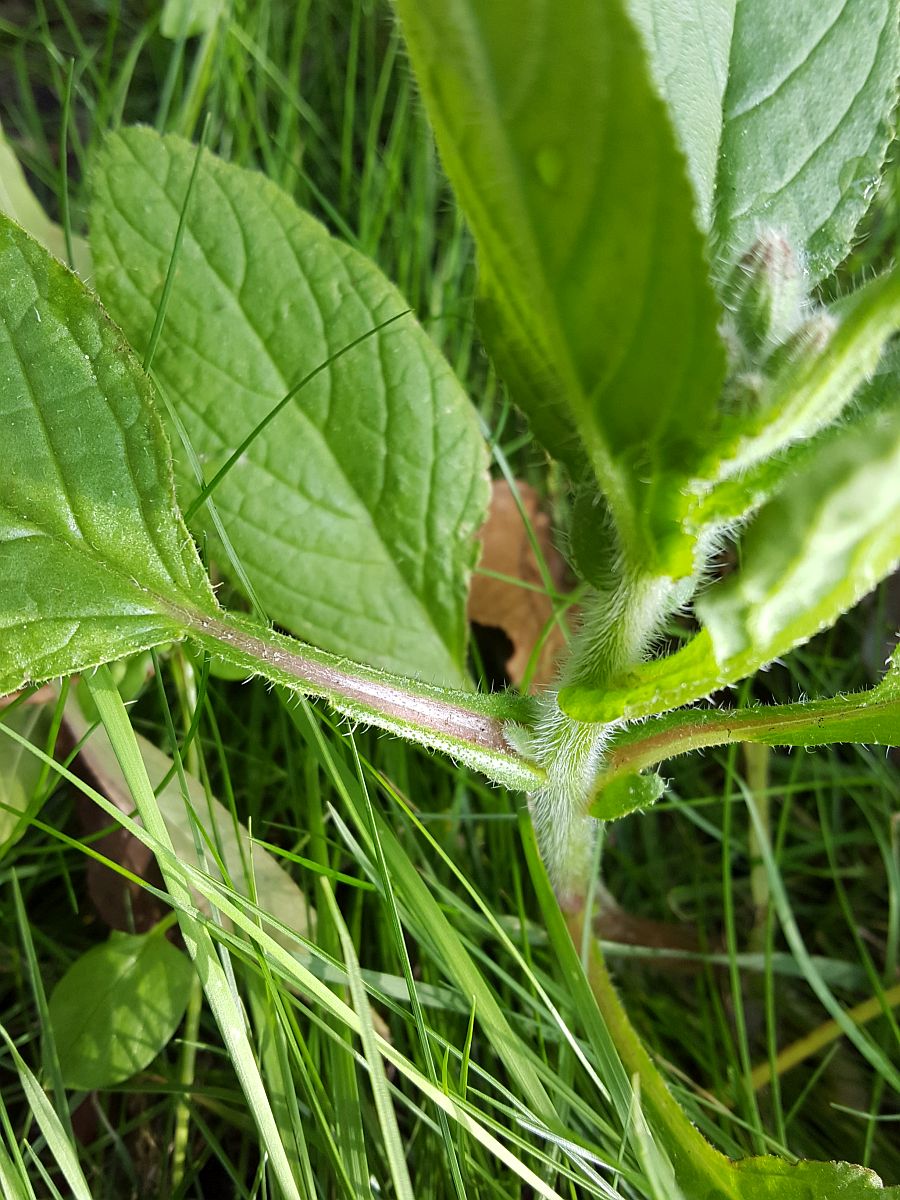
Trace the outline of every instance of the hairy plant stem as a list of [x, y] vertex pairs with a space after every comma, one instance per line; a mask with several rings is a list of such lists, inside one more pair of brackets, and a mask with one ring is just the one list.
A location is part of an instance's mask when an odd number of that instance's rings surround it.
[[[563, 712], [554, 692], [541, 698], [539, 717], [528, 743], [521, 748], [546, 772], [546, 782], [531, 793], [530, 804], [542, 855], [564, 909], [578, 911], [587, 891], [596, 824], [587, 814], [596, 778], [601, 768], [604, 748], [618, 723], [580, 723]], [[664, 619], [683, 601], [683, 588], [667, 578], [626, 570], [595, 594], [560, 685], [589, 682], [599, 688], [630, 666], [644, 658]]]
[[486, 774], [491, 779], [517, 790], [529, 790], [542, 784], [545, 771], [516, 747], [506, 733], [533, 719], [533, 702], [514, 693], [486, 695], [431, 686], [333, 656], [278, 633], [249, 618], [224, 611], [214, 615], [178, 613], [193, 640], [209, 652], [292, 691], [325, 698], [332, 707], [348, 718], [379, 727], [410, 741], [439, 750]]

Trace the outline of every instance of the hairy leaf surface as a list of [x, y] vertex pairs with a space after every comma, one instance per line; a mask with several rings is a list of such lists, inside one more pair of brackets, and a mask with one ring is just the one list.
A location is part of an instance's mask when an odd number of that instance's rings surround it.
[[685, 470], [700, 453], [725, 368], [717, 331], [718, 310], [707, 277], [703, 239], [694, 221], [695, 199], [667, 112], [650, 77], [644, 46], [621, 1], [572, 0], [565, 4], [510, 0], [485, 5], [469, 0], [397, 0], [406, 39], [447, 170], [478, 243], [484, 334], [501, 372], [543, 443], [579, 477], [588, 465], [608, 497], [627, 554], [684, 570], [683, 544], [668, 548], [667, 472]]
[[741, 1160], [733, 1164], [734, 1178], [741, 1200], [816, 1200], [827, 1197], [841, 1200], [900, 1200], [900, 1187], [894, 1186], [885, 1188], [880, 1178], [872, 1171], [861, 1166], [844, 1162], [824, 1162], [802, 1161], [791, 1163], [773, 1156], [763, 1156]]
[[181, 636], [180, 610], [214, 614], [218, 609], [202, 566], [176, 507], [165, 433], [153, 404], [151, 385], [121, 335], [80, 281], [6, 217], [0, 217], [0, 436], [4, 463], [0, 484], [0, 695], [24, 684], [79, 670]]
[[727, 675], [768, 662], [831, 624], [883, 579], [900, 561], [900, 409], [877, 414], [833, 441], [828, 449], [793, 479], [762, 509], [741, 540], [740, 569], [699, 596], [695, 608], [714, 644], [716, 657]]
[[725, 104], [716, 198], [715, 233], [719, 250], [729, 256], [746, 248], [762, 224], [777, 230], [806, 255], [814, 281], [830, 273], [849, 250], [850, 239], [873, 194], [890, 137], [900, 61], [897, 0], [813, 0], [786, 4], [779, 0], [743, 0], [736, 7]]
[[[215, 490], [214, 498], [231, 540], [267, 613], [315, 645], [364, 662], [439, 683], [463, 683], [465, 642], [464, 604], [468, 574], [476, 553], [474, 537], [487, 505], [486, 454], [469, 402], [440, 354], [410, 314], [363, 341], [307, 384], [257, 437]], [[191, 199], [165, 320], [153, 365], [211, 476], [288, 392], [315, 367], [408, 306], [373, 263], [335, 238], [266, 178], [204, 153]], [[109, 137], [95, 165], [92, 234], [98, 289], [136, 347], [145, 350], [154, 325], [197, 150], [184, 140], [135, 127]], [[183, 465], [178, 488], [186, 503], [196, 494], [197, 484]]]

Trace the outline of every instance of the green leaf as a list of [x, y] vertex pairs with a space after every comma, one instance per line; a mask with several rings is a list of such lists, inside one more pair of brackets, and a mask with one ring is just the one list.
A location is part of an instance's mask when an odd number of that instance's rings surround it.
[[695, 609], [704, 627], [684, 648], [667, 658], [639, 665], [601, 690], [577, 685], [562, 690], [559, 701], [568, 714], [581, 721], [609, 721], [660, 713], [705, 696], [720, 686], [736, 682], [825, 629], [863, 597], [900, 562], [900, 408], [877, 409], [823, 442], [820, 448], [759, 511], [740, 541], [740, 565], [733, 573], [713, 584], [695, 600]]
[[608, 821], [616, 820], [632, 812], [649, 807], [663, 795], [665, 788], [663, 779], [656, 772], [636, 773], [619, 772], [612, 778], [601, 776], [590, 810], [592, 816]]
[[820, 1162], [804, 1161], [790, 1163], [773, 1156], [743, 1159], [732, 1164], [741, 1200], [833, 1200], [868, 1200], [877, 1196], [881, 1200], [900, 1200], [900, 1187], [884, 1187], [880, 1178], [872, 1171], [860, 1166], [839, 1162]]
[[541, 441], [580, 478], [588, 466], [609, 501], [626, 554], [645, 563], [657, 560], [672, 574], [691, 574], [690, 541], [679, 534], [667, 511], [675, 486], [669, 473], [681, 473], [700, 457], [724, 372], [724, 354], [716, 329], [719, 313], [707, 276], [703, 239], [693, 220], [694, 197], [666, 110], [650, 77], [642, 41], [619, 0], [572, 0], [560, 5], [518, 0], [396, 0], [409, 50], [448, 174], [475, 234], [479, 254], [483, 333], [499, 369]]
[[723, 118], [723, 102], [727, 82], [736, 0], [629, 0], [629, 10], [644, 36], [649, 50], [655, 78], [668, 104], [679, 140], [685, 153], [703, 227], [708, 229], [711, 219]]
[[[82, 1171], [68, 1132], [50, 1102], [41, 1084], [22, 1058], [7, 1030], [0, 1024], [0, 1038], [5, 1044], [19, 1078], [23, 1096], [38, 1127], [68, 1187], [73, 1200], [92, 1200], [92, 1194]], [[11, 1196], [21, 1195], [33, 1198], [35, 1194], [31, 1186], [20, 1190], [11, 1190]], [[5, 1106], [0, 1100], [0, 1111], [8, 1128], [8, 1119]], [[2, 1176], [6, 1171], [0, 1173], [0, 1180], [5, 1184], [9, 1181]], [[18, 1157], [19, 1147], [13, 1143]]]
[[79, 280], [8, 219], [0, 217], [0, 440], [4, 463], [0, 484], [0, 695], [25, 684], [82, 669], [179, 637], [183, 622], [178, 610], [201, 614], [217, 612], [215, 598], [175, 504], [167, 442], [152, 401], [151, 386], [123, 339]]
[[719, 161], [714, 231], [717, 244], [728, 258], [747, 247], [762, 225], [778, 230], [798, 249], [805, 251], [813, 282], [829, 274], [848, 252], [853, 232], [873, 195], [890, 137], [900, 63], [897, 0], [819, 0], [815, 3], [786, 5], [780, 0], [744, 0], [736, 6]]
[[49, 1010], [62, 1076], [66, 1087], [87, 1091], [111, 1086], [129, 1078], [148, 1066], [171, 1039], [185, 1012], [194, 971], [189, 959], [169, 943], [161, 933], [155, 931], [145, 935], [112, 934], [107, 942], [86, 952], [66, 972], [50, 996]]
[[896, 346], [888, 340], [900, 323], [900, 274], [892, 273], [876, 279], [841, 302], [836, 324], [826, 346], [798, 355], [772, 378], [761, 382], [757, 411], [736, 421], [737, 433], [726, 430], [704, 470], [714, 483], [695, 481], [684, 507], [684, 524], [695, 533], [709, 527], [726, 527], [747, 516], [780, 489], [796, 474], [810, 468], [819, 458], [830, 454], [829, 446], [846, 438], [846, 423], [858, 424], [878, 409], [893, 406], [900, 391], [900, 362]]
[[[465, 683], [465, 590], [487, 501], [486, 454], [473, 411], [448, 365], [410, 315], [364, 340], [307, 384], [259, 436], [215, 489], [215, 501], [235, 550], [268, 614], [312, 643], [338, 654], [437, 683]], [[204, 153], [196, 179], [154, 366], [210, 476], [299, 381], [334, 354], [408, 306], [373, 263], [333, 237], [270, 181]], [[145, 350], [153, 328], [197, 149], [181, 139], [136, 127], [109, 137], [95, 163], [91, 230], [98, 289], [138, 350]], [[178, 488], [186, 503], [197, 493], [195, 480], [182, 460]]]
[[[41, 243], [58, 259], [65, 260], [66, 256], [65, 238], [63, 229], [49, 218], [29, 185], [22, 168], [11, 145], [0, 127], [0, 211], [19, 223], [28, 233]], [[72, 246], [75, 269], [82, 278], [89, 278], [92, 269], [90, 253], [86, 241], [78, 236], [72, 236]]]

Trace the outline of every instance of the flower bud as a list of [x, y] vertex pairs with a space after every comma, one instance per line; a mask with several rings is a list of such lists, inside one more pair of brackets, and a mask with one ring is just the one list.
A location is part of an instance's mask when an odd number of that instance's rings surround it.
[[748, 356], [752, 360], [786, 338], [795, 327], [799, 319], [803, 297], [803, 275], [796, 257], [787, 240], [779, 234], [769, 231], [760, 235], [733, 268], [725, 288], [725, 302], [730, 311], [734, 329]]

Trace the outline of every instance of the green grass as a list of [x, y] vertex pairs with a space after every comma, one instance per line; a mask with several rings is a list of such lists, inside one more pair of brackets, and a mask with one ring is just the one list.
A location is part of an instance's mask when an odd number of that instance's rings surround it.
[[[287, 1159], [308, 1196], [533, 1197], [532, 1174], [561, 1197], [668, 1197], [650, 1139], [637, 1154], [622, 1131], [639, 1117], [609, 1073], [603, 1039], [561, 964], [560, 945], [548, 934], [522, 842], [521, 801], [444, 762], [372, 732], [339, 725], [322, 710], [249, 684], [212, 677], [180, 649], [159, 658], [160, 674], [128, 711], [135, 729], [171, 753], [173, 732], [186, 765], [260, 840], [276, 845], [316, 919], [288, 953], [259, 933], [252, 866], [225, 891], [192, 877], [233, 919], [224, 925], [183, 898], [244, 1007], [243, 1043], [260, 1065], [253, 1109], [269, 1106]], [[863, 1162], [899, 1183], [898, 1098], [887, 1077], [898, 1060], [897, 1024], [887, 1015], [871, 1022], [869, 1058], [842, 1037], [758, 1091], [747, 1073], [830, 1018], [813, 989], [824, 982], [845, 1009], [895, 986], [900, 948], [900, 774], [896, 761], [863, 748], [746, 758], [738, 747], [672, 763], [670, 793], [652, 812], [610, 826], [603, 845], [604, 883], [632, 920], [632, 941], [606, 946], [625, 1004], [691, 1116], [714, 1144], [734, 1157], [766, 1150]], [[239, 163], [262, 169], [395, 278], [468, 387], [496, 444], [496, 466], [541, 487], [551, 506], [565, 508], [555, 480], [495, 382], [474, 333], [472, 247], [443, 180], [387, 7], [363, 0], [238, 3], [213, 34], [179, 43], [160, 36], [157, 17], [136, 20], [129, 5], [9, 6], [0, 23], [0, 87], [5, 127], [49, 211], [64, 219], [60, 146], [66, 143], [72, 229], [83, 232], [86, 167], [93, 142], [119, 121], [144, 121], [197, 138], [209, 113], [208, 145]], [[0, 862], [0, 902], [6, 935], [0, 955], [0, 1020], [24, 1063], [1, 1049], [0, 1166], [23, 1197], [74, 1194], [62, 1167], [71, 1146], [94, 1198], [277, 1195], [232, 1058], [198, 989], [178, 1037], [139, 1078], [89, 1097], [60, 1090], [51, 1043], [40, 1035], [44, 998], [72, 960], [108, 935], [87, 890], [93, 840], [82, 832], [80, 783], [48, 767], [34, 789], [48, 796], [24, 839]], [[761, 701], [834, 694], [874, 682], [898, 619], [896, 584], [888, 585], [836, 628], [748, 686]], [[893, 173], [852, 269], [867, 274], [893, 247], [896, 182]], [[810, 961], [786, 941], [775, 903], [782, 889]], [[747, 812], [754, 801], [773, 851], [766, 874]], [[658, 945], [674, 937], [694, 946], [675, 963]], [[62, 112], [71, 71], [71, 108], [64, 138]], [[48, 1089], [40, 1103], [24, 1066]]]

